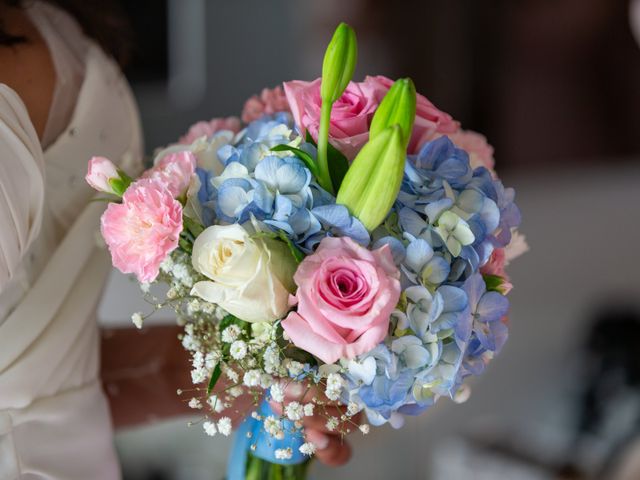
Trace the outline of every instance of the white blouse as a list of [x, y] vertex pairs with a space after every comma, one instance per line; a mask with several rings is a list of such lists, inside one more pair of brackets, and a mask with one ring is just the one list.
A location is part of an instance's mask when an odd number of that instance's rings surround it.
[[99, 377], [99, 339], [95, 312], [110, 265], [107, 253], [97, 246], [98, 221], [105, 204], [91, 201], [95, 193], [83, 182], [88, 160], [93, 154], [107, 157], [134, 174], [141, 158], [142, 147], [138, 113], [128, 85], [117, 65], [81, 33], [74, 21], [62, 12], [41, 2], [29, 3], [28, 13], [50, 48], [58, 76], [51, 113], [44, 133], [52, 136], [43, 151], [23, 102], [8, 86], [0, 84], [0, 479], [113, 480], [121, 477], [113, 445], [110, 415]]

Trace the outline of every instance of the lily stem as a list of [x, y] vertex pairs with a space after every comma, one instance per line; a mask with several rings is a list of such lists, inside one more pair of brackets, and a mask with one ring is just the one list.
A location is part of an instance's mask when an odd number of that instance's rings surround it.
[[328, 157], [328, 142], [329, 130], [332, 106], [331, 102], [323, 100], [321, 107], [321, 112], [317, 146], [318, 156], [317, 161], [318, 159], [319, 176], [318, 180], [322, 188], [332, 194], [335, 194], [329, 170]]

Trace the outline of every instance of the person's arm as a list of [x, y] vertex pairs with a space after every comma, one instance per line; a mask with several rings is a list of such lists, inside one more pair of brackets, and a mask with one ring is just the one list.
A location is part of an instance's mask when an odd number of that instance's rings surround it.
[[[181, 415], [197, 415], [197, 411], [190, 409], [186, 403], [193, 396], [188, 394], [188, 389], [193, 387], [191, 383], [189, 356], [177, 338], [182, 329], [176, 326], [146, 327], [141, 330], [131, 328], [105, 329], [102, 334], [102, 362], [101, 372], [103, 384], [110, 404], [114, 424], [117, 429]], [[315, 443], [318, 449], [316, 458], [327, 465], [337, 466], [346, 463], [351, 455], [351, 447], [337, 433], [328, 431], [322, 417], [305, 417], [304, 422], [309, 440]], [[235, 425], [255, 407], [251, 395], [235, 400], [233, 412], [224, 411], [221, 415], [231, 416]], [[287, 390], [288, 401], [298, 400], [294, 383]], [[331, 414], [341, 415], [337, 407], [328, 407]], [[224, 389], [224, 377], [217, 388]], [[177, 395], [177, 389], [183, 389], [183, 395]], [[313, 395], [316, 391], [309, 391], [306, 395]]]
[[191, 384], [189, 355], [182, 347], [177, 337], [181, 330], [178, 326], [155, 326], [140, 330], [131, 328], [104, 329], [102, 333], [101, 352], [101, 375], [104, 388], [110, 404], [114, 424], [116, 428], [132, 426], [159, 419], [181, 415], [191, 415], [195, 412], [189, 408], [184, 400], [191, 397], [177, 396], [177, 388], [187, 389]]

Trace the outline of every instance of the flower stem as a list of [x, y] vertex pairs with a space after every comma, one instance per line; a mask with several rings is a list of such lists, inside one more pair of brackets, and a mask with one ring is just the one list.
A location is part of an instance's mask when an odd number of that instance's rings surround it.
[[324, 100], [323, 99], [321, 107], [321, 112], [317, 146], [318, 148], [318, 159], [319, 176], [318, 181], [321, 187], [330, 193], [335, 194], [329, 170], [328, 157], [328, 142], [329, 130], [332, 106], [331, 102]]
[[300, 464], [290, 465], [283, 465], [269, 462], [253, 455], [250, 452], [247, 459], [246, 480], [303, 480], [307, 478], [307, 471], [311, 460], [307, 460]]

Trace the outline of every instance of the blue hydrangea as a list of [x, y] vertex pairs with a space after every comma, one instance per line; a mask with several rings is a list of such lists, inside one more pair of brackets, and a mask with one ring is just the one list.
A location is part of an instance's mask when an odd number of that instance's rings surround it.
[[507, 189], [484, 167], [471, 169], [467, 153], [453, 144], [447, 137], [443, 136], [425, 145], [418, 154], [408, 157], [405, 169], [405, 175], [396, 206], [396, 210], [402, 230], [417, 238], [424, 239], [451, 264], [449, 282], [462, 282], [488, 260], [494, 248], [504, 246], [511, 240], [511, 229], [520, 224], [520, 213], [514, 202], [514, 189]]
[[290, 152], [274, 152], [270, 149], [277, 145], [289, 144], [315, 155], [315, 147], [302, 141], [293, 131], [291, 117], [285, 113], [278, 113], [252, 122], [238, 135], [233, 143], [222, 146], [216, 153], [225, 167], [218, 177], [208, 170], [196, 169], [202, 185], [198, 197], [203, 208], [203, 216], [207, 225], [212, 224], [215, 219], [228, 223], [243, 223], [255, 218], [275, 230], [284, 232], [303, 252], [308, 253], [327, 235], [348, 236], [366, 247], [370, 242], [370, 236], [364, 226], [344, 206], [335, 204], [335, 198], [319, 186], [302, 160]]
[[382, 423], [401, 424], [401, 414], [418, 414], [431, 406], [440, 395], [453, 397], [466, 375], [480, 372], [492, 356], [499, 351], [506, 339], [506, 328], [500, 320], [509, 307], [506, 298], [498, 292], [488, 291], [479, 269], [489, 258], [494, 248], [505, 246], [510, 241], [511, 229], [519, 225], [520, 217], [512, 189], [507, 189], [485, 168], [472, 169], [466, 152], [458, 148], [445, 136], [425, 145], [417, 155], [408, 157], [403, 184], [394, 209], [385, 223], [374, 232], [373, 249], [387, 244], [401, 272], [402, 300], [392, 319], [390, 336], [373, 351], [348, 363], [346, 377], [350, 386], [348, 400], [357, 402], [365, 411], [371, 423], [377, 425]]
[[438, 396], [453, 395], [456, 385], [456, 380], [471, 331], [469, 308], [466, 292], [460, 288], [445, 285], [432, 292], [424, 286], [418, 285], [407, 288], [404, 292], [406, 306], [393, 313], [392, 327], [393, 333], [387, 340], [372, 351], [348, 363], [346, 376], [350, 386], [348, 400], [358, 403], [365, 411], [370, 422], [376, 426], [387, 422], [397, 425], [401, 424], [401, 414], [415, 415], [421, 412], [433, 404]]

